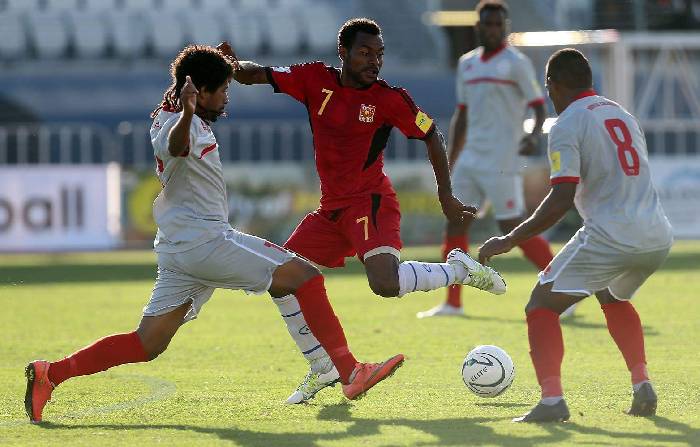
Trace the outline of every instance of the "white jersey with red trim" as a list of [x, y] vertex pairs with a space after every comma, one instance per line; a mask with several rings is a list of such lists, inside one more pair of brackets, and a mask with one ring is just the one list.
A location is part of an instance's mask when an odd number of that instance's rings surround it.
[[548, 152], [551, 168], [551, 184], [570, 182], [578, 183], [574, 204], [584, 220], [583, 230], [602, 238], [615, 248], [630, 252], [646, 252], [666, 248], [672, 244], [671, 226], [664, 212], [652, 183], [645, 137], [637, 120], [617, 103], [590, 91], [582, 94], [561, 113], [550, 132]]
[[457, 107], [467, 107], [467, 131], [465, 147], [456, 163], [466, 168], [489, 172], [510, 173], [518, 172], [521, 166], [521, 161], [518, 152], [519, 142], [524, 134], [523, 121], [526, 115], [528, 106], [544, 103], [544, 97], [535, 76], [535, 71], [530, 60], [518, 50], [507, 45], [494, 52], [485, 54], [482, 46], [462, 56], [459, 61], [456, 74]]
[[185, 153], [177, 157], [171, 156], [168, 150], [168, 134], [179, 118], [181, 114], [161, 110], [154, 120], [150, 130], [150, 135], [156, 161], [156, 172], [163, 188], [153, 204], [153, 213], [158, 229], [154, 243], [155, 252], [173, 253], [185, 251], [205, 243], [231, 228], [228, 222], [228, 207], [225, 182], [216, 139], [209, 125], [196, 115], [192, 118], [189, 146]]

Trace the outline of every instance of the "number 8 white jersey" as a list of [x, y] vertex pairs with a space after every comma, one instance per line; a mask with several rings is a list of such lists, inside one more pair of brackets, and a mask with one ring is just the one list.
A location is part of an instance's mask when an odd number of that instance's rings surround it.
[[669, 247], [672, 242], [671, 227], [661, 205], [651, 180], [645, 137], [637, 120], [617, 103], [589, 91], [582, 94], [563, 111], [550, 131], [548, 150], [551, 168], [551, 185], [567, 182], [578, 183], [574, 204], [584, 220], [584, 230], [604, 239], [614, 248], [630, 252], [644, 252]]

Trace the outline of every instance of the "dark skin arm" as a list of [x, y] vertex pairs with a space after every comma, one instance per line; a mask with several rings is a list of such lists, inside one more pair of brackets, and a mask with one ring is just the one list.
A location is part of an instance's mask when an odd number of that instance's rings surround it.
[[426, 145], [428, 156], [433, 167], [437, 185], [439, 200], [444, 214], [448, 220], [460, 222], [466, 219], [470, 219], [474, 218], [474, 213], [477, 211], [475, 207], [463, 205], [458, 199], [453, 196], [451, 186], [448, 163], [447, 159], [444, 139], [439, 129], [435, 128], [431, 135], [424, 141]]
[[221, 42], [216, 48], [226, 56], [233, 60], [235, 65], [234, 75], [234, 79], [241, 84], [249, 85], [256, 84], [268, 84], [269, 82], [266, 73], [265, 67], [262, 66], [250, 61], [239, 61], [234, 51], [228, 42]]
[[539, 137], [542, 133], [542, 128], [546, 117], [546, 113], [544, 104], [538, 104], [533, 106], [535, 117], [535, 123], [532, 132], [522, 138], [519, 148], [519, 154], [524, 156], [533, 155], [537, 152], [539, 141]]
[[550, 192], [531, 216], [505, 236], [491, 238], [482, 245], [479, 250], [479, 260], [482, 264], [488, 262], [492, 256], [507, 253], [514, 247], [549, 228], [559, 221], [573, 205], [577, 183], [561, 183], [553, 186]]
[[457, 107], [451, 119], [448, 135], [448, 143], [447, 147], [448, 163], [451, 170], [458, 158], [458, 157], [464, 146], [466, 140], [467, 130], [467, 114], [468, 112], [466, 107]]

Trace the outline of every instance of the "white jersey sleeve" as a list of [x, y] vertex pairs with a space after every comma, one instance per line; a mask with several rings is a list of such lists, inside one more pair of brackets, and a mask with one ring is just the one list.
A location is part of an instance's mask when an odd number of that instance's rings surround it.
[[580, 179], [581, 165], [581, 156], [580, 147], [577, 135], [569, 128], [555, 125], [552, 128], [549, 135], [548, 154], [550, 162], [550, 176], [551, 184], [566, 183], [579, 183]]
[[528, 58], [523, 55], [520, 55], [518, 63], [514, 64], [512, 74], [514, 80], [517, 84], [527, 104], [531, 105], [539, 103], [544, 103], [544, 99], [542, 91], [537, 81], [535, 71], [532, 62]]
[[[196, 116], [193, 116], [190, 127], [189, 144], [187, 150], [180, 156], [194, 156], [201, 159], [207, 153], [216, 148], [216, 142], [213, 134], [206, 123]], [[151, 139], [154, 150], [154, 154], [163, 161], [172, 158], [168, 150], [168, 137], [170, 132], [180, 118], [180, 114], [170, 114], [162, 125], [159, 121], [163, 113], [155, 119], [151, 129]]]
[[466, 88], [462, 76], [459, 74], [466, 70], [467, 60], [468, 53], [459, 58], [458, 62], [455, 80], [456, 94], [456, 105], [459, 107], [465, 108], [467, 104], [466, 92], [465, 90]]

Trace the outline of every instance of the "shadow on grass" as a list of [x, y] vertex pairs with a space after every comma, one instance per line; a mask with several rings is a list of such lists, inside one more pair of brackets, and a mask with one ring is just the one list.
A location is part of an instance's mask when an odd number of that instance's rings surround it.
[[[155, 430], [178, 430], [216, 436], [223, 441], [230, 441], [242, 446], [317, 446], [332, 441], [340, 441], [372, 443], [367, 437], [375, 437], [378, 442], [389, 430], [406, 428], [429, 435], [432, 439], [425, 441], [416, 441], [411, 444], [416, 446], [435, 445], [447, 446], [474, 445], [534, 446], [563, 443], [570, 439], [574, 433], [602, 438], [585, 440], [587, 445], [614, 445], [618, 439], [633, 440], [661, 445], [672, 443], [681, 443], [692, 445], [700, 438], [700, 430], [683, 423], [660, 416], [649, 418], [660, 429], [671, 433], [640, 433], [618, 432], [601, 428], [580, 425], [575, 422], [544, 424], [540, 425], [544, 432], [535, 436], [519, 437], [509, 433], [500, 434], [486, 424], [494, 422], [509, 423], [507, 418], [493, 418], [485, 417], [427, 420], [399, 418], [383, 419], [354, 418], [350, 411], [352, 406], [349, 402], [322, 407], [318, 415], [319, 421], [344, 423], [345, 431], [328, 433], [309, 432], [301, 433], [274, 433], [227, 427], [208, 427], [192, 425], [156, 424], [152, 425], [104, 424], [67, 424], [44, 422], [37, 426], [51, 430], [95, 429], [120, 431]], [[502, 404], [508, 407], [519, 407], [521, 404]], [[403, 439], [402, 445], [407, 444], [408, 439]]]
[[424, 441], [417, 440], [410, 445], [421, 446], [430, 445], [453, 446], [471, 445], [484, 443], [513, 446], [534, 446], [565, 441], [571, 435], [564, 431], [560, 431], [554, 435], [546, 434], [533, 437], [520, 438], [505, 434], [499, 434], [485, 424], [490, 422], [507, 421], [507, 418], [468, 418], [425, 420], [399, 418], [395, 419], [377, 419], [355, 418], [350, 413], [352, 406], [348, 401], [338, 404], [323, 407], [318, 414], [318, 420], [326, 422], [336, 422], [347, 428], [341, 432], [274, 433], [228, 427], [205, 427], [190, 425], [145, 425], [91, 424], [79, 425], [44, 422], [38, 425], [45, 429], [93, 429], [123, 431], [128, 430], [179, 430], [215, 436], [222, 440], [233, 442], [237, 445], [249, 447], [258, 446], [317, 446], [332, 441], [345, 441], [349, 443], [380, 443], [384, 445], [406, 445], [407, 438], [395, 444], [379, 441], [393, 429], [398, 430], [406, 428], [422, 432], [432, 439]]

